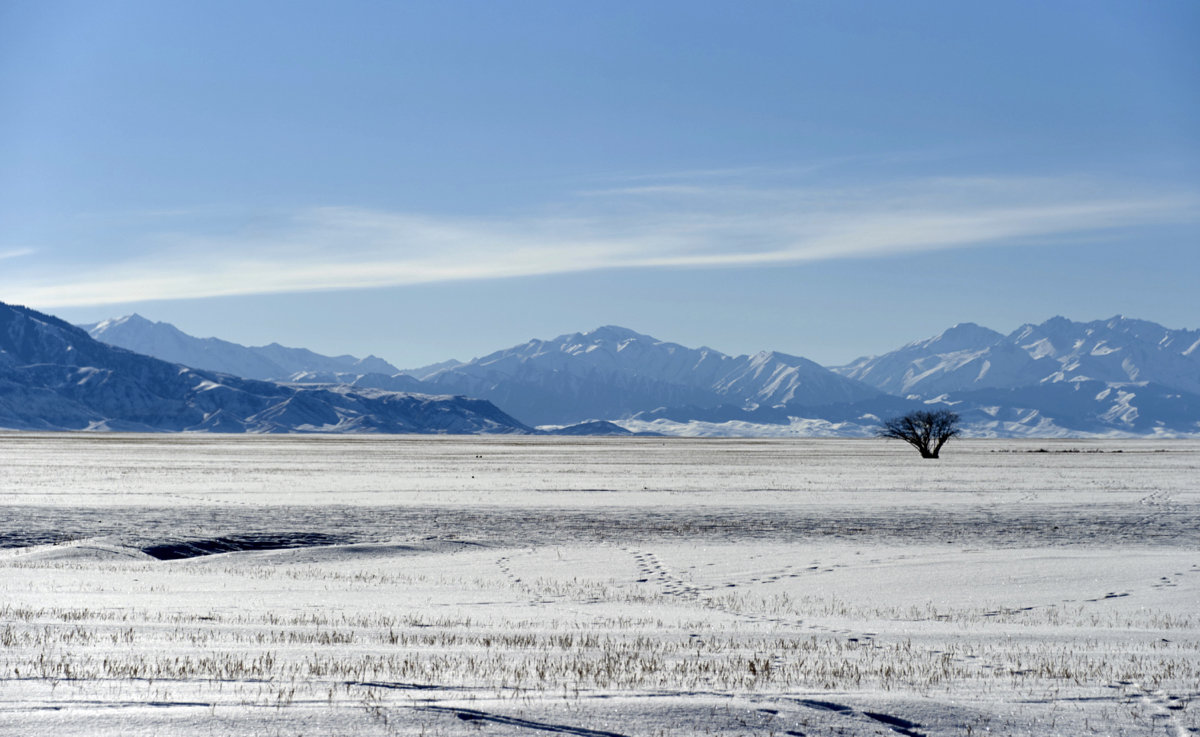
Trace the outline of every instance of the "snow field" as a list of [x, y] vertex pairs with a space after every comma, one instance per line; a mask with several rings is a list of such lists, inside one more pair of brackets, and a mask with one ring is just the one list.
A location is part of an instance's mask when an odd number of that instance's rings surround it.
[[[6, 549], [0, 549], [0, 734], [513, 734], [635, 735], [744, 734], [1042, 734], [1181, 735], [1200, 732], [1194, 700], [1200, 690], [1200, 501], [1195, 482], [1200, 444], [1173, 442], [953, 443], [939, 463], [924, 462], [882, 441], [753, 441], [440, 438], [226, 438], [0, 435]], [[321, 542], [325, 544], [158, 560], [142, 551], [162, 542], [267, 539]]]

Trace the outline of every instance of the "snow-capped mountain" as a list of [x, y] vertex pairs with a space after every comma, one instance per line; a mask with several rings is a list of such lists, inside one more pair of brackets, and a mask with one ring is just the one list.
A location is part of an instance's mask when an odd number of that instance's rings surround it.
[[1058, 316], [1039, 325], [1024, 325], [1008, 337], [1009, 342], [1025, 350], [1031, 357], [1052, 359], [1059, 364], [1058, 369], [1043, 380], [1056, 382], [1090, 379], [1111, 383], [1155, 383], [1193, 393], [1200, 393], [1200, 330], [1171, 330], [1152, 322], [1127, 318], [1119, 315], [1107, 320], [1079, 324]]
[[1155, 323], [1116, 316], [1108, 320], [1080, 323], [1057, 316], [1039, 325], [1025, 324], [1007, 336], [969, 323], [955, 326], [935, 338], [918, 341], [881, 356], [864, 358], [833, 370], [843, 376], [857, 379], [888, 393], [929, 399], [947, 393], [992, 388], [1015, 388], [1051, 382], [1092, 380], [1121, 384], [1150, 382], [1192, 393], [1200, 393], [1200, 330], [1170, 330]]
[[[302, 349], [249, 348], [215, 338], [197, 339], [166, 323], [153, 322], [136, 315], [87, 326], [93, 337], [191, 367], [212, 368], [251, 378], [267, 378], [305, 384], [345, 385], [390, 391], [464, 395], [488, 399], [512, 415], [532, 424], [562, 425], [596, 419], [617, 419], [663, 406], [772, 406], [790, 403], [821, 405], [860, 400], [879, 394], [868, 386], [839, 376], [807, 359], [774, 352], [732, 357], [706, 347], [692, 349], [612, 325], [546, 340], [535, 340], [464, 363], [449, 361], [405, 372], [371, 363], [380, 359], [327, 358]], [[302, 363], [323, 368], [293, 369]]]
[[[1121, 317], [1081, 324], [1060, 317], [1003, 334], [972, 323], [957, 324], [940, 335], [829, 370], [806, 359], [775, 352], [733, 357], [708, 348], [689, 348], [615, 326], [525, 343], [463, 363], [452, 361], [403, 372], [347, 357], [330, 359], [301, 349], [279, 349], [313, 364], [316, 357], [337, 365], [291, 372], [266, 349], [250, 349], [214, 339], [197, 340], [167, 325], [133, 317], [121, 323], [161, 335], [148, 348], [217, 346], [204, 355], [238, 355], [245, 373], [281, 374], [289, 382], [279, 391], [300, 393], [294, 401], [274, 403], [272, 411], [236, 414], [249, 430], [353, 426], [353, 422], [317, 409], [316, 395], [337, 406], [398, 394], [453, 394], [480, 397], [528, 424], [561, 426], [593, 420], [615, 421], [634, 431], [717, 434], [816, 434], [869, 436], [882, 418], [929, 406], [949, 406], [961, 415], [968, 434], [994, 436], [1066, 436], [1076, 434], [1200, 434], [1200, 331], [1168, 329], [1154, 323]], [[93, 366], [75, 357], [97, 348], [74, 343], [50, 363]], [[569, 432], [610, 432], [614, 427], [598, 422]], [[12, 365], [13, 356], [0, 351], [0, 371]], [[116, 383], [116, 390], [136, 397], [135, 389]], [[70, 380], [85, 384], [83, 373], [76, 371]], [[214, 380], [228, 388], [231, 376]]]
[[97, 340], [136, 352], [194, 368], [222, 372], [245, 378], [277, 381], [286, 380], [297, 374], [320, 373], [378, 373], [389, 375], [398, 373], [399, 369], [373, 355], [361, 359], [348, 355], [329, 357], [301, 348], [290, 348], [274, 343], [265, 346], [249, 347], [216, 338], [199, 338], [191, 336], [168, 323], [150, 321], [137, 313], [92, 324], [79, 326]]
[[1043, 436], [1077, 433], [1200, 434], [1200, 330], [1171, 330], [1155, 323], [1116, 316], [1110, 319], [1083, 323], [1057, 316], [1038, 325], [1026, 324], [1006, 336], [970, 323], [957, 325], [936, 337], [911, 343], [885, 355], [860, 359], [833, 371], [911, 400], [954, 407], [974, 434]]
[[460, 397], [416, 395], [344, 386], [301, 387], [251, 380], [171, 363], [99, 342], [80, 329], [54, 317], [28, 309], [0, 303], [0, 427], [15, 429], [62, 430], [89, 429], [135, 431], [461, 433], [531, 431], [487, 401]]
[[846, 366], [831, 368], [838, 374], [864, 382], [885, 392], [902, 396], [916, 393], [917, 387], [945, 382], [957, 389], [972, 385], [983, 378], [995, 378], [999, 371], [988, 377], [989, 371], [976, 361], [1005, 337], [999, 333], [972, 323], [963, 323], [952, 327], [940, 335], [911, 343], [882, 356], [861, 358]]
[[561, 424], [596, 419], [618, 419], [663, 406], [715, 407], [721, 405], [750, 406], [784, 404], [827, 405], [876, 397], [879, 392], [859, 382], [839, 376], [807, 359], [776, 353], [732, 357], [709, 348], [689, 348], [613, 325], [587, 332], [563, 335], [551, 340], [535, 340], [426, 375], [424, 384], [441, 390], [486, 398], [514, 415], [534, 424]]

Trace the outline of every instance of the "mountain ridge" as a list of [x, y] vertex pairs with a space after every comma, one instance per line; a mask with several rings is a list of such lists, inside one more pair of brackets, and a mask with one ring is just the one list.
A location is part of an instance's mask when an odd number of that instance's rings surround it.
[[533, 431], [487, 402], [471, 398], [398, 393], [348, 387], [298, 387], [191, 368], [144, 355], [94, 340], [87, 332], [50, 315], [0, 302], [0, 428], [36, 430], [71, 430], [257, 432], [380, 432], [384, 433], [491, 432], [529, 433]]
[[1200, 396], [1200, 331], [1168, 329], [1156, 323], [1119, 316], [1080, 323], [1057, 316], [1038, 324], [1024, 324], [1007, 335], [974, 323], [959, 323], [932, 337], [912, 341], [888, 353], [861, 358], [844, 366], [825, 368], [805, 358], [773, 350], [732, 357], [708, 347], [690, 348], [615, 325], [529, 341], [464, 362], [448, 361], [419, 370], [394, 372], [308, 371], [287, 377], [294, 382], [377, 390], [474, 396], [489, 400], [505, 412], [532, 425], [562, 426], [592, 422], [613, 422], [644, 431], [647, 423], [703, 422], [740, 432], [802, 420], [829, 423], [839, 432], [867, 436], [883, 416], [926, 406], [950, 407], [962, 415], [970, 432], [981, 435], [1094, 434], [1200, 434], [1200, 413], [1193, 398]]
[[247, 346], [213, 337], [199, 338], [186, 333], [169, 323], [151, 321], [135, 313], [81, 326], [94, 339], [130, 350], [194, 368], [212, 370], [252, 379], [282, 381], [298, 373], [319, 372], [400, 373], [395, 366], [373, 355], [362, 358], [348, 355], [326, 356], [304, 348], [289, 348], [275, 342], [262, 346]]
[[991, 331], [973, 333], [972, 339], [950, 343], [940, 340], [958, 326], [937, 337], [913, 342], [883, 355], [861, 358], [845, 366], [832, 368], [841, 375], [855, 378], [890, 393], [927, 399], [949, 392], [987, 388], [1011, 388], [1050, 382], [1094, 379], [1112, 383], [1133, 383], [1151, 381], [1192, 393], [1200, 393], [1200, 330], [1173, 330], [1148, 321], [1117, 317], [1083, 323], [1057, 316], [1038, 324], [1026, 323], [1006, 336]]
[[564, 334], [550, 340], [534, 340], [438, 371], [424, 379], [428, 385], [490, 400], [510, 413], [534, 424], [559, 424], [598, 419], [618, 419], [666, 404], [718, 405], [723, 404], [775, 404], [802, 399], [814, 405], [872, 397], [880, 392], [856, 381], [845, 379], [806, 359], [768, 351], [753, 355], [730, 356], [707, 347], [691, 348], [609, 324], [588, 332]]

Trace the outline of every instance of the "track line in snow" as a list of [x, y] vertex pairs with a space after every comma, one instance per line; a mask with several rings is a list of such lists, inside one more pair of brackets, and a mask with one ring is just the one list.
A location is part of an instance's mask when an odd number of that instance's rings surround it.
[[579, 737], [629, 737], [621, 733], [537, 721], [501, 715], [474, 709], [444, 706], [425, 706], [416, 708], [423, 711], [452, 714], [460, 720], [485, 722], [520, 727], [533, 730], [560, 734], [575, 735]]

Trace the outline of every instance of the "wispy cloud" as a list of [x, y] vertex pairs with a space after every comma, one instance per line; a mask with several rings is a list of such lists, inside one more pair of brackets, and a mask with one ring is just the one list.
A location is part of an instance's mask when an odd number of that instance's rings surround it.
[[0, 250], [0, 260], [4, 260], [22, 257], [31, 255], [35, 253], [34, 249], [30, 248], [19, 248], [21, 249]]
[[1200, 200], [1194, 193], [1139, 192], [1108, 185], [1061, 179], [936, 179], [837, 189], [794, 188], [674, 179], [585, 194], [540, 215], [490, 219], [455, 218], [342, 207], [318, 208], [292, 214], [251, 230], [221, 234], [174, 233], [156, 236], [139, 252], [84, 269], [62, 264], [48, 265], [43, 273], [0, 274], [0, 292], [5, 299], [43, 307], [80, 306], [150, 300], [364, 288], [630, 268], [729, 268], [868, 257], [1099, 234], [1118, 229], [1192, 219]]

